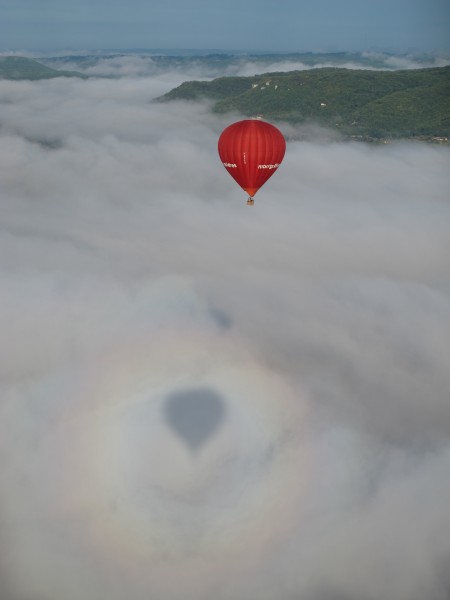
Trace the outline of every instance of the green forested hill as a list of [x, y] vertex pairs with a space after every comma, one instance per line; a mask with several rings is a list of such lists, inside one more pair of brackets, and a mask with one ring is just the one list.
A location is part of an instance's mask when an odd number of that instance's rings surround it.
[[389, 71], [355, 70], [340, 68], [323, 68], [283, 73], [271, 73], [249, 77], [224, 77], [208, 82], [193, 81], [184, 83], [159, 99], [163, 101], [177, 99], [195, 100], [205, 98], [213, 100], [213, 110], [220, 113], [236, 111], [246, 116], [260, 115], [270, 120], [283, 120], [296, 123], [309, 121], [337, 129], [347, 136], [368, 138], [437, 136], [448, 137], [450, 133], [450, 67]]
[[73, 71], [62, 71], [50, 68], [42, 64], [35, 60], [23, 57], [15, 56], [6, 56], [0, 57], [0, 79], [17, 80], [35, 80], [59, 77], [86, 77], [83, 75]]

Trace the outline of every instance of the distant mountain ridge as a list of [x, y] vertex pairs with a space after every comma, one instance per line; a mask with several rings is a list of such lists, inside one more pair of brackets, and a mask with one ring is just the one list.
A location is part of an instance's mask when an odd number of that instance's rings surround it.
[[[161, 72], [167, 70], [188, 70], [194, 67], [201, 70], [202, 74], [208, 77], [215, 77], [237, 75], [250, 75], [272, 71], [289, 71], [300, 69], [302, 64], [305, 68], [317, 67], [335, 67], [386, 70], [439, 67], [450, 63], [450, 57], [424, 54], [408, 55], [362, 52], [339, 52], [249, 53], [218, 51], [207, 51], [200, 53], [196, 51], [138, 50], [134, 52], [116, 52], [76, 55], [66, 55], [51, 57], [40, 57], [39, 61], [53, 68], [69, 68], [74, 70], [96, 67], [105, 61], [136, 58], [153, 66], [153, 72]], [[240, 72], [250, 64], [258, 70], [251, 73]]]
[[0, 79], [15, 80], [36, 80], [53, 78], [58, 77], [76, 77], [85, 78], [86, 76], [80, 73], [73, 71], [63, 71], [54, 69], [44, 65], [36, 60], [24, 57], [14, 56], [0, 56]]
[[299, 71], [267, 73], [249, 77], [221, 77], [209, 82], [203, 81], [187, 81], [158, 99], [158, 101], [207, 99], [211, 101], [213, 110], [218, 113], [238, 112], [245, 116], [262, 116], [270, 120], [282, 120], [293, 123], [312, 122], [340, 131], [346, 137], [369, 139], [412, 137], [435, 137], [439, 142], [450, 136], [450, 66], [442, 67], [392, 71], [357, 70], [342, 68], [322, 68]]

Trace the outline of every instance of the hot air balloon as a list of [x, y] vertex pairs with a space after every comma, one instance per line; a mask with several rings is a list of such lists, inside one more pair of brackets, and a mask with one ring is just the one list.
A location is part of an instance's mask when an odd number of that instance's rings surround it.
[[218, 152], [225, 168], [236, 181], [249, 195], [247, 204], [254, 204], [253, 197], [259, 189], [275, 172], [283, 159], [286, 148], [286, 142], [281, 132], [274, 126], [266, 122], [256, 119], [247, 119], [235, 123], [227, 127], [222, 133], [218, 142]]

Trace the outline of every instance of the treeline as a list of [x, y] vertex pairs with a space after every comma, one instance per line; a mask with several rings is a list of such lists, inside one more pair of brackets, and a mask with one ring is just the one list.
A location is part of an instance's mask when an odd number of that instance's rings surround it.
[[58, 77], [78, 77], [85, 78], [85, 76], [77, 72], [69, 71], [57, 70], [44, 65], [36, 60], [18, 56], [4, 56], [0, 58], [0, 79], [15, 80], [36, 80], [53, 78]]

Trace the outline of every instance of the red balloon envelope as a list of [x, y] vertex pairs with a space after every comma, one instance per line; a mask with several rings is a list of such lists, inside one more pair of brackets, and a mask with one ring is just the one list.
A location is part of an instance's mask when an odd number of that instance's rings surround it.
[[250, 119], [237, 122], [227, 127], [222, 133], [218, 142], [219, 155], [226, 169], [235, 180], [250, 196], [250, 201], [259, 189], [275, 172], [283, 159], [286, 148], [286, 142], [281, 132], [275, 126], [260, 120]]

